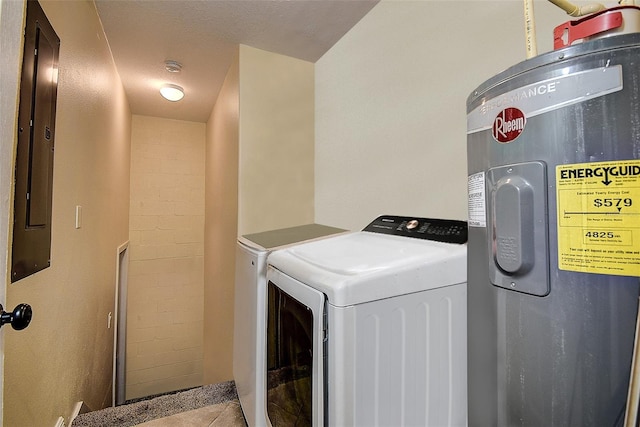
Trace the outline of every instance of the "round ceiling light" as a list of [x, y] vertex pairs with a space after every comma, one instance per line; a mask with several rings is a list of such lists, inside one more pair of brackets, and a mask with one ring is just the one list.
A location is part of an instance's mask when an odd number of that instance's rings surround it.
[[184, 92], [183, 88], [177, 85], [171, 84], [165, 84], [160, 88], [160, 92], [163, 97], [168, 100], [174, 102], [180, 101], [184, 96]]

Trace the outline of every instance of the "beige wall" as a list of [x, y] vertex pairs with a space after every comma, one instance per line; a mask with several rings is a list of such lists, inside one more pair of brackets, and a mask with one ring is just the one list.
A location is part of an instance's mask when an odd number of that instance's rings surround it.
[[[112, 396], [113, 329], [108, 329], [108, 314], [114, 310], [116, 258], [117, 247], [128, 239], [130, 132], [130, 111], [93, 3], [84, 1], [72, 2], [41, 1], [44, 10], [61, 40], [55, 145], [51, 267], [8, 286], [6, 306], [12, 308], [19, 303], [29, 303], [33, 309], [33, 320], [27, 329], [17, 332], [5, 327], [5, 363], [4, 426], [54, 426], [59, 416], [69, 417], [77, 401], [83, 400], [89, 407], [100, 408], [110, 404]], [[78, 204], [83, 207], [83, 227], [75, 230], [75, 208]]]
[[202, 385], [204, 233], [204, 218], [205, 124], [134, 115], [132, 121], [131, 156], [130, 250], [127, 319], [126, 398], [134, 398]]
[[204, 292], [206, 308], [204, 315], [204, 384], [215, 383], [232, 379], [233, 306], [233, 288], [235, 269], [235, 251], [238, 217], [238, 156], [239, 134], [239, 64], [237, 54], [226, 77], [218, 98], [207, 125], [206, 172], [205, 184], [206, 198], [205, 245], [205, 283]]
[[205, 332], [204, 349], [205, 383], [213, 383], [232, 379], [233, 319], [236, 239], [238, 235], [313, 222], [313, 64], [292, 58], [241, 45], [238, 58], [229, 71], [222, 91], [208, 123], [207, 138], [205, 253], [207, 261], [205, 268]]
[[311, 223], [314, 217], [314, 64], [285, 56], [279, 55], [242, 45], [240, 50], [240, 118], [239, 185], [239, 201], [238, 234], [245, 234]]
[[[523, 60], [525, 56], [523, 9], [521, 1], [389, 1], [383, 0], [316, 63], [315, 221], [350, 229], [361, 229], [379, 214], [392, 214], [467, 219], [466, 126], [466, 97], [481, 83], [502, 70]], [[564, 12], [547, 2], [534, 2], [539, 51], [550, 51], [552, 44], [552, 28], [569, 19]]]

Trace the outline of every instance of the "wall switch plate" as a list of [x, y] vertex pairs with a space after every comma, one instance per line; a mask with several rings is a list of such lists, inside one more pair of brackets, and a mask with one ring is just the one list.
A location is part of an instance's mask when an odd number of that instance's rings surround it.
[[78, 205], [77, 205], [75, 209], [75, 227], [76, 229], [80, 229], [82, 225], [82, 206]]

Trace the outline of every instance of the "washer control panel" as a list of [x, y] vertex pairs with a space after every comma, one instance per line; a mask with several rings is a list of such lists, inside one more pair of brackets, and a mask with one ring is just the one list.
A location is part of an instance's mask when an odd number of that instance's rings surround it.
[[362, 230], [364, 231], [417, 238], [442, 242], [449, 243], [463, 244], [467, 242], [468, 236], [467, 221], [440, 219], [408, 217], [384, 215], [377, 218]]

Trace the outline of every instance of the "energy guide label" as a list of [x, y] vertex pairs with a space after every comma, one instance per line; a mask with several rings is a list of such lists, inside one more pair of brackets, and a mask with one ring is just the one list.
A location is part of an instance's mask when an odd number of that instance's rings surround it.
[[605, 274], [632, 276], [640, 276], [640, 160], [621, 161], [560, 165], [556, 167], [556, 180], [558, 215], [558, 260], [560, 270]]

